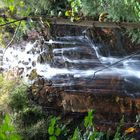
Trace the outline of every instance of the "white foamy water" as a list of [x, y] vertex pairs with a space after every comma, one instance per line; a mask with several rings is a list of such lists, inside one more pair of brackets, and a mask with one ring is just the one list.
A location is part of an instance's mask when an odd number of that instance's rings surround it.
[[[140, 62], [138, 53], [137, 56], [138, 57], [125, 59], [124, 58], [109, 57], [105, 57], [101, 55], [98, 51], [98, 46], [94, 46], [94, 44], [87, 38], [81, 36], [76, 38], [74, 41], [74, 37], [68, 37], [62, 38], [62, 42], [61, 40], [57, 41], [49, 40], [51, 41], [44, 41], [45, 48], [42, 48], [42, 45], [38, 43], [38, 41], [31, 43], [30, 42], [25, 45], [20, 47], [18, 46], [11, 47], [7, 49], [4, 55], [3, 62], [3, 67], [6, 71], [7, 70], [15, 68], [18, 69], [22, 69], [23, 71], [22, 75], [25, 77], [26, 75], [30, 74], [33, 69], [35, 69], [39, 75], [49, 79], [53, 78], [56, 76], [67, 75], [71, 75], [74, 77], [87, 77], [91, 78], [94, 76], [105, 75], [110, 76], [114, 75], [119, 76], [133, 76], [139, 78], [140, 78]], [[39, 62], [38, 59], [43, 53], [46, 53], [43, 59], [44, 61], [43, 63]], [[51, 44], [55, 44], [55, 47], [51, 47]], [[50, 53], [52, 58], [49, 59], [49, 58]], [[124, 59], [122, 62], [121, 59]], [[112, 64], [116, 63], [115, 65]]]

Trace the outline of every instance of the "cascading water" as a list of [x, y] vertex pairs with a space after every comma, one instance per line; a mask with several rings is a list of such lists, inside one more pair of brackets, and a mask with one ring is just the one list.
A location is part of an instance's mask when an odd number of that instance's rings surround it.
[[[88, 86], [94, 84], [95, 77], [102, 79], [107, 81], [109, 78], [114, 76], [123, 79], [127, 84], [123, 86], [123, 89], [126, 90], [126, 87], [130, 87], [127, 85], [135, 85], [134, 91], [137, 92], [139, 91], [140, 79], [140, 69], [139, 62], [140, 64], [139, 54], [135, 55], [132, 57], [127, 56], [121, 57], [114, 57], [109, 54], [109, 55], [104, 56], [102, 52], [101, 53], [102, 46], [94, 45], [90, 39], [85, 36], [68, 36], [64, 37], [60, 37], [55, 40], [44, 41], [37, 41], [33, 43], [28, 43], [25, 45], [11, 47], [6, 50], [4, 54], [2, 67], [6, 70], [13, 69], [18, 69], [19, 73], [24, 77], [30, 74], [32, 70], [36, 70], [37, 74], [41, 76], [51, 80], [54, 86], [69, 86], [67, 90], [77, 90], [76, 84], [77, 86], [84, 78], [84, 84]], [[70, 87], [70, 86], [76, 86], [72, 89]], [[103, 88], [102, 87], [101, 83], [99, 88]], [[96, 85], [97, 89], [99, 85]], [[90, 88], [87, 89], [90, 91]], [[133, 83], [137, 83], [136, 85]], [[120, 60], [123, 59], [123, 61]], [[92, 90], [93, 86], [91, 89]]]

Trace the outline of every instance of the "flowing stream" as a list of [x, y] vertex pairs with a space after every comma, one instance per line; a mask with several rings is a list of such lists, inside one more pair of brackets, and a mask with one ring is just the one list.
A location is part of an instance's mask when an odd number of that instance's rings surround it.
[[[5, 51], [3, 59], [2, 68], [5, 70], [14, 69], [18, 70], [22, 77], [28, 77], [34, 69], [37, 73], [37, 74], [52, 81], [54, 86], [63, 86], [70, 87], [66, 90], [81, 90], [76, 87], [72, 89], [72, 86], [78, 85], [78, 82], [87, 86], [89, 91], [93, 89], [93, 86], [90, 90], [89, 86], [94, 84], [95, 79], [100, 79], [107, 80], [115, 76], [126, 84], [121, 85], [122, 90], [127, 94], [131, 94], [131, 95], [135, 94], [139, 95], [140, 87], [140, 54], [136, 53], [135, 55], [129, 56], [125, 55], [120, 57], [115, 55], [107, 48], [107, 52], [102, 52], [103, 46], [99, 45], [95, 45], [88, 37], [84, 36], [66, 36], [64, 37], [60, 37], [55, 40], [51, 40], [47, 41], [43, 40], [38, 40], [33, 43], [29, 42], [30, 43], [24, 43], [20, 45], [17, 45], [10, 47]], [[101, 88], [105, 88], [105, 86], [103, 87], [103, 83], [96, 84], [96, 89]]]

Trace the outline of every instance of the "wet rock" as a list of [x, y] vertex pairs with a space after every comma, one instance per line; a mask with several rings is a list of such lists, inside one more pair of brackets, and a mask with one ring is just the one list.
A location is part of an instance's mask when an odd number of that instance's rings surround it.
[[30, 66], [25, 68], [27, 69], [28, 70], [29, 70], [33, 67]]
[[94, 101], [92, 97], [88, 95], [85, 97], [85, 95], [80, 95], [82, 94], [78, 95], [76, 95], [64, 93], [60, 96], [62, 96], [62, 104], [63, 108], [65, 111], [80, 112], [87, 112], [87, 110], [93, 109], [93, 103]]
[[54, 104], [54, 107], [56, 107], [60, 106], [60, 96], [57, 89], [56, 89], [51, 86], [51, 82], [42, 78], [39, 78], [39, 79], [35, 81], [33, 85], [32, 84], [31, 89], [32, 93], [35, 101], [44, 106], [49, 106], [53, 104]]
[[45, 82], [48, 82], [44, 80], [46, 79], [42, 78], [38, 78], [34, 83], [33, 85], [37, 85], [35, 86], [39, 85], [44, 86]]
[[24, 70], [24, 68], [19, 68], [18, 71], [19, 75], [23, 74]]
[[0, 67], [0, 73], [4, 71], [4, 68], [2, 67]]
[[6, 56], [6, 61], [10, 61], [9, 60]]
[[21, 51], [25, 51], [25, 47], [22, 46], [20, 47]]
[[33, 80], [37, 78], [38, 76], [36, 69], [33, 69], [28, 77], [30, 79], [28, 80]]
[[0, 56], [0, 61], [3, 61], [3, 56]]
[[0, 50], [0, 54], [3, 54], [3, 50]]
[[52, 86], [52, 81], [46, 80], [44, 84], [44, 86]]
[[28, 65], [30, 63], [28, 62], [22, 61], [21, 63], [24, 65]]
[[39, 33], [35, 30], [31, 30], [33, 31], [29, 31], [28, 34], [28, 40], [33, 40], [34, 41], [39, 38]]
[[34, 61], [32, 61], [32, 66], [35, 67], [36, 66], [36, 62]]
[[19, 65], [21, 63], [21, 59], [18, 63]]
[[53, 55], [51, 53], [47, 52], [43, 52], [42, 55], [41, 53], [37, 59], [37, 62], [42, 64], [43, 63], [51, 63], [53, 59]]

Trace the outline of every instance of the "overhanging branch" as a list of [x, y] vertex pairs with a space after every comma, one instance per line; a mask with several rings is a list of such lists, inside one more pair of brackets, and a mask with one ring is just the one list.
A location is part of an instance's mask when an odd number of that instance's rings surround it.
[[[45, 21], [49, 22], [51, 24], [64, 25], [68, 25], [79, 26], [92, 28], [93, 27], [99, 27], [114, 28], [123, 28], [132, 29], [139, 28], [140, 30], [140, 22], [103, 22], [88, 20], [83, 20], [76, 22], [72, 22], [68, 19], [60, 18], [53, 18], [37, 17], [24, 17], [22, 18], [15, 18], [15, 21], [10, 22], [3, 24], [0, 25], [1, 26], [9, 25], [10, 24], [20, 21], [30, 19], [34, 20], [32, 21], [37, 21], [41, 18]], [[7, 16], [6, 18], [8, 18]]]
[[77, 22], [71, 22], [69, 21], [71, 20], [67, 19], [51, 18], [50, 19], [46, 19], [52, 24], [67, 25], [81, 26], [86, 27], [92, 27], [90, 28], [95, 27], [99, 27], [114, 28], [123, 28], [121, 27], [126, 28], [132, 29], [136, 28], [140, 28], [140, 23], [136, 22], [135, 23], [133, 22], [103, 22], [88, 20], [84, 20]]

